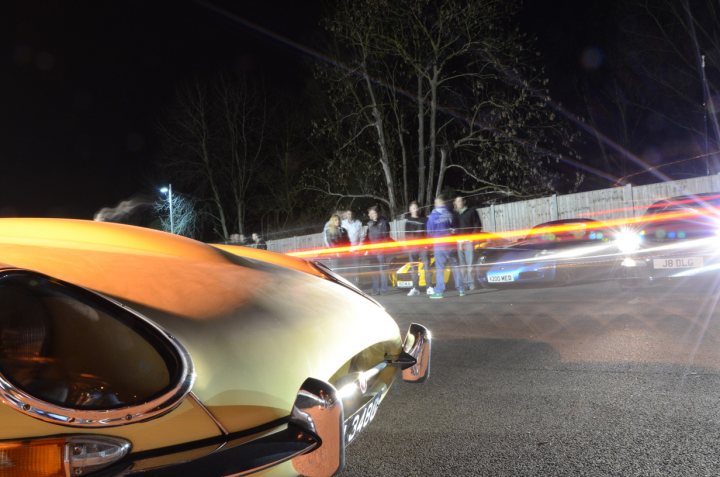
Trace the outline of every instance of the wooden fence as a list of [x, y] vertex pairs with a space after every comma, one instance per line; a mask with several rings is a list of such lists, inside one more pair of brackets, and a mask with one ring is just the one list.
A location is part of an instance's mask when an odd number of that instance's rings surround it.
[[[702, 177], [637, 186], [628, 185], [620, 187], [563, 195], [556, 195], [535, 199], [488, 206], [477, 209], [482, 221], [484, 231], [497, 232], [529, 228], [540, 223], [554, 220], [581, 217], [595, 218], [599, 220], [631, 217], [643, 214], [646, 208], [654, 202], [661, 199], [686, 194], [695, 194], [720, 191], [720, 175], [711, 175]], [[269, 249], [280, 252], [319, 247], [323, 246], [322, 233], [313, 234], [267, 241]], [[395, 220], [391, 222], [392, 238], [401, 240], [403, 238], [404, 220]]]

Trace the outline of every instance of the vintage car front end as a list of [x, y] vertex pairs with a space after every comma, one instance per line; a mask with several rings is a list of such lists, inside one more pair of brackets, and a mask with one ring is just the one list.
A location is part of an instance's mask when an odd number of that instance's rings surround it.
[[0, 275], [0, 423], [0, 476], [135, 475], [242, 475], [258, 472], [270, 475], [334, 475], [343, 469], [345, 448], [368, 426], [399, 372], [407, 382], [423, 382], [429, 373], [430, 333], [414, 323], [403, 337], [382, 306], [323, 268], [268, 252], [221, 249], [161, 233], [114, 225], [70, 221], [0, 220], [1, 268]]

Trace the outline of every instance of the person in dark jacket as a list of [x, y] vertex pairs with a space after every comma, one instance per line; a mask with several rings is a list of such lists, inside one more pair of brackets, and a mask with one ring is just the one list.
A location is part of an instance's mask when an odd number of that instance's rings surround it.
[[326, 246], [330, 248], [350, 245], [350, 242], [347, 230], [341, 226], [341, 220], [339, 214], [333, 214], [330, 218], [324, 229], [324, 242]]
[[[324, 242], [327, 247], [332, 248], [336, 247], [349, 246], [350, 242], [347, 230], [341, 226], [341, 220], [339, 214], [333, 214], [330, 219], [326, 224], [324, 228]], [[330, 263], [329, 265], [332, 270], [336, 270], [338, 267], [338, 254], [335, 254], [333, 258], [330, 259]]]
[[267, 245], [266, 243], [259, 234], [253, 232], [252, 237], [252, 242], [251, 246], [258, 249], [267, 250]]
[[[390, 228], [386, 219], [380, 215], [379, 209], [376, 205], [368, 209], [368, 213], [369, 219], [365, 236], [363, 243], [380, 243], [390, 241]], [[372, 294], [383, 294], [387, 292], [388, 288], [388, 281], [385, 260], [385, 253], [381, 250], [371, 252], [378, 265], [378, 269], [376, 273], [372, 273]]]
[[[436, 276], [436, 283], [434, 289], [435, 293], [429, 296], [433, 299], [441, 299], [445, 290], [444, 275], [444, 270], [445, 264], [449, 262], [451, 267], [456, 288], [460, 296], [465, 296], [464, 285], [457, 266], [457, 257], [455, 251], [455, 245], [451, 243], [435, 243], [434, 249]], [[457, 227], [456, 217], [447, 207], [446, 201], [444, 195], [438, 195], [434, 203], [435, 206], [428, 219], [427, 226], [427, 233], [428, 237], [435, 238], [450, 237], [454, 232]]]
[[[412, 246], [408, 253], [408, 258], [411, 265], [411, 274], [413, 285], [407, 296], [416, 296], [420, 294], [419, 287], [419, 275], [418, 271], [419, 267], [418, 262], [422, 262], [426, 286], [426, 292], [429, 296], [434, 293], [432, 283], [427, 250], [425, 246]], [[409, 206], [409, 215], [405, 222], [405, 234], [404, 239], [409, 240], [422, 239], [426, 237], [426, 230], [427, 218], [420, 215], [420, 210], [419, 205], [416, 201], [412, 201]]]
[[[454, 200], [454, 208], [457, 215], [457, 228], [456, 233], [459, 235], [468, 235], [481, 232], [482, 228], [480, 219], [476, 209], [467, 205], [465, 198], [461, 196], [457, 196]], [[475, 288], [474, 279], [474, 242], [470, 240], [462, 240], [457, 242], [457, 249], [460, 272], [465, 288], [472, 290]]]

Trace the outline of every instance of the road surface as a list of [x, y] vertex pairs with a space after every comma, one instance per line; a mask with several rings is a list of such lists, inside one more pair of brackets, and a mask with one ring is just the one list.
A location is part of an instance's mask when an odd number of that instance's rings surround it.
[[567, 287], [493, 291], [480, 289], [462, 298], [449, 291], [445, 299], [437, 301], [396, 293], [379, 299], [404, 329], [412, 320], [429, 326], [434, 338], [432, 376], [425, 385], [395, 384], [371, 425], [348, 449], [346, 476], [435, 476], [610, 475], [617, 476], [654, 475], [720, 476], [720, 314], [714, 309], [720, 294], [720, 284], [708, 281], [691, 283], [670, 283], [639, 290], [623, 290], [618, 283], [587, 284]]

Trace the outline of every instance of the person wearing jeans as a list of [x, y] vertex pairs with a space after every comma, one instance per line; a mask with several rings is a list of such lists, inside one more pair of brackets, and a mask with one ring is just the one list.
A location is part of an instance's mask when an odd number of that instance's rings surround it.
[[[455, 244], [451, 243], [434, 243], [436, 278], [436, 283], [434, 289], [435, 293], [429, 296], [433, 299], [440, 299], [444, 297], [443, 293], [445, 289], [444, 276], [444, 268], [447, 262], [450, 264], [456, 288], [460, 297], [465, 295], [464, 284], [459, 272], [457, 264], [457, 256], [455, 250]], [[434, 208], [428, 219], [427, 226], [427, 233], [428, 237], [436, 238], [447, 237], [452, 235], [457, 225], [455, 216], [448, 210], [444, 196], [440, 195], [435, 199]]]
[[[353, 211], [348, 209], [343, 214], [341, 225], [347, 232], [350, 245], [354, 247], [362, 244], [363, 232], [362, 222], [354, 218], [354, 214]], [[360, 259], [358, 253], [360, 252], [351, 252], [349, 258], [350, 264], [349, 277], [351, 281], [355, 286], [360, 287]]]
[[[408, 254], [408, 258], [411, 265], [412, 288], [407, 295], [410, 296], [416, 296], [420, 294], [419, 287], [418, 261], [423, 264], [426, 287], [426, 292], [429, 296], [435, 292], [432, 285], [428, 254], [425, 246], [411, 246]], [[426, 230], [427, 218], [420, 215], [420, 209], [417, 201], [412, 201], [409, 206], [409, 215], [405, 222], [405, 240], [411, 240], [426, 238]]]
[[436, 283], [434, 289], [434, 293], [429, 296], [433, 299], [443, 298], [445, 289], [444, 274], [444, 267], [449, 263], [452, 273], [454, 282], [459, 296], [465, 296], [464, 282], [461, 276], [457, 262], [456, 254], [453, 245], [441, 244], [434, 245], [434, 251], [436, 275]]
[[[380, 243], [390, 241], [390, 228], [386, 219], [380, 216], [379, 210], [376, 205], [367, 210], [369, 218], [364, 243]], [[372, 273], [372, 293], [381, 295], [387, 293], [388, 289], [388, 280], [384, 252], [380, 249], [369, 253], [371, 253], [378, 265], [378, 269]]]
[[[469, 235], [481, 232], [481, 222], [478, 214], [475, 208], [467, 206], [465, 198], [461, 196], [457, 196], [454, 200], [454, 208], [457, 215], [457, 228], [455, 233], [459, 235]], [[457, 250], [460, 272], [465, 288], [471, 290], [475, 289], [473, 268], [474, 262], [474, 242], [467, 240], [457, 241]]]

